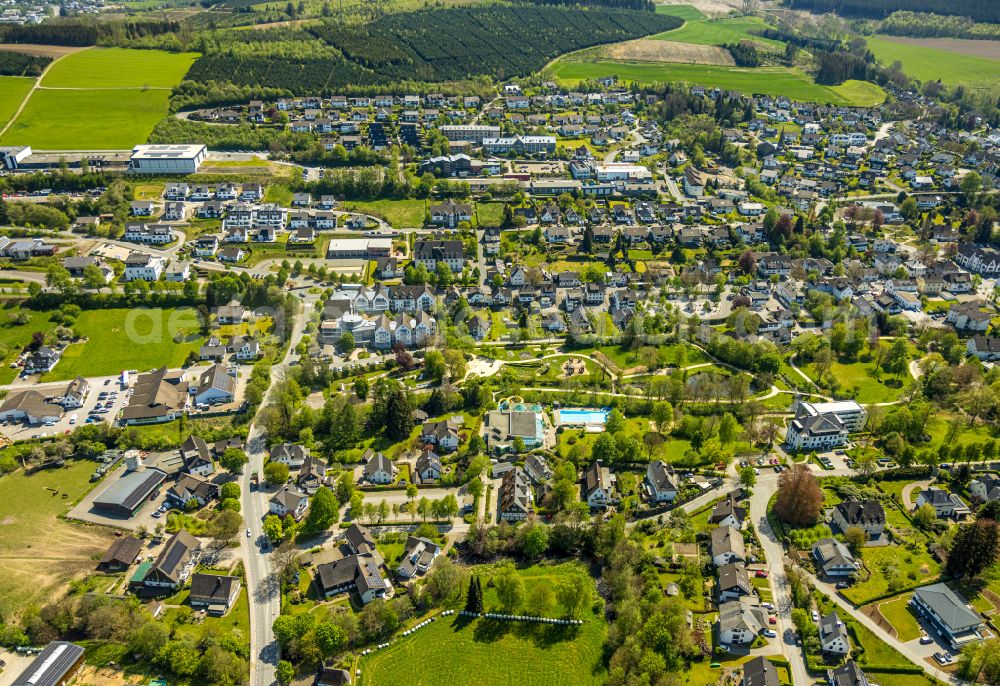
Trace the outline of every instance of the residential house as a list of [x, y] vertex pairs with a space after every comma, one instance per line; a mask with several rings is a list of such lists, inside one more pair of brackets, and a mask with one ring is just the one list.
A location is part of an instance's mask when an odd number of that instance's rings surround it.
[[747, 571], [743, 564], [731, 563], [719, 568], [718, 573], [717, 596], [720, 603], [747, 597], [754, 597], [754, 590]]
[[605, 508], [616, 503], [617, 499], [615, 495], [616, 477], [600, 461], [596, 461], [584, 472], [583, 481], [583, 498], [591, 508]]
[[719, 608], [718, 633], [720, 642], [724, 645], [734, 645], [751, 644], [764, 630], [767, 625], [767, 615], [763, 608], [755, 604], [748, 598], [739, 599], [720, 603]]
[[434, 561], [441, 553], [441, 549], [439, 545], [428, 539], [411, 535], [407, 538], [402, 559], [397, 570], [397, 574], [404, 579], [411, 579], [417, 576], [425, 574], [430, 568]]
[[958, 650], [965, 645], [983, 640], [981, 629], [983, 623], [980, 617], [944, 583], [937, 583], [932, 585], [916, 588], [909, 603], [922, 617], [929, 621], [954, 650]]
[[715, 505], [709, 518], [709, 523], [719, 526], [729, 526], [738, 529], [743, 529], [748, 513], [747, 508], [738, 503], [734, 495], [731, 493], [726, 497]]
[[818, 571], [822, 572], [825, 576], [834, 578], [852, 576], [858, 569], [858, 564], [848, 548], [841, 542], [833, 538], [823, 538], [814, 543], [811, 550], [813, 559]]
[[850, 650], [850, 642], [845, 624], [839, 617], [836, 610], [821, 618], [819, 625], [819, 634], [821, 650], [824, 654], [835, 656], [846, 656]]
[[309, 501], [308, 496], [289, 485], [283, 485], [269, 500], [269, 513], [282, 517], [290, 515], [297, 521], [302, 519], [308, 507]]
[[661, 460], [650, 462], [647, 468], [644, 484], [651, 503], [657, 504], [673, 502], [677, 496], [677, 488], [672, 467]]
[[239, 596], [241, 588], [241, 580], [237, 577], [214, 574], [197, 573], [192, 576], [189, 598], [190, 605], [194, 608], [205, 608], [209, 615], [220, 616], [226, 614]]
[[364, 463], [364, 476], [365, 480], [373, 484], [384, 485], [393, 484], [399, 471], [395, 464], [381, 452], [372, 451], [369, 447], [363, 459]]
[[878, 539], [885, 529], [886, 519], [885, 512], [881, 504], [875, 500], [867, 500], [859, 501], [852, 498], [839, 503], [834, 507], [831, 517], [832, 522], [844, 533], [851, 527], [861, 528], [866, 533], [869, 539]]
[[744, 540], [741, 532], [733, 526], [718, 526], [711, 532], [709, 548], [713, 563], [717, 568], [728, 564], [745, 562], [747, 558]]
[[526, 472], [520, 468], [516, 468], [507, 472], [502, 479], [498, 494], [498, 518], [507, 521], [518, 521], [526, 519], [534, 510], [534, 496]]

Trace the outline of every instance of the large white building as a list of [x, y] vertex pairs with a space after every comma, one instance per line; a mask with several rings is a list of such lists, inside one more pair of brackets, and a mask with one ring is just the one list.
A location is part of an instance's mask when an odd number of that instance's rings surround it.
[[200, 165], [207, 157], [207, 147], [202, 144], [155, 144], [153, 145], [138, 145], [134, 147], [130, 159], [130, 168], [132, 172], [146, 174], [187, 174], [196, 173]]
[[133, 252], [125, 259], [125, 268], [123, 276], [125, 281], [133, 281], [137, 280], [152, 281], [158, 281], [166, 266], [166, 259], [141, 252]]
[[795, 417], [788, 422], [786, 433], [786, 443], [791, 450], [825, 450], [846, 444], [848, 434], [863, 430], [868, 414], [856, 401], [842, 401], [825, 403], [800, 403], [796, 411]]
[[485, 138], [499, 138], [501, 134], [501, 126], [493, 125], [459, 124], [461, 125], [445, 125], [440, 127], [440, 132], [450, 141], [468, 141], [478, 143], [482, 143]]
[[862, 430], [866, 424], [867, 414], [863, 406], [853, 400], [818, 403], [803, 402], [799, 403], [799, 410], [805, 414], [812, 416], [832, 414], [837, 416], [849, 433], [854, 433]]

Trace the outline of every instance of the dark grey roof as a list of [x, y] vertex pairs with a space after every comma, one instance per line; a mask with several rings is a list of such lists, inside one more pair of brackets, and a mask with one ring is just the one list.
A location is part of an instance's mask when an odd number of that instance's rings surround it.
[[212, 604], [227, 604], [235, 589], [240, 584], [240, 580], [235, 577], [211, 574], [196, 573], [192, 577], [191, 582], [190, 597], [191, 601]]
[[58, 686], [63, 683], [65, 677], [73, 671], [83, 657], [84, 649], [72, 643], [61, 641], [54, 641], [49, 643], [21, 675], [14, 680], [12, 686]]
[[982, 622], [978, 615], [971, 611], [961, 599], [947, 586], [943, 582], [916, 589], [914, 593], [953, 633], [958, 633], [973, 627], [979, 626]]
[[744, 664], [744, 672], [742, 686], [779, 686], [780, 680], [775, 665], [764, 657], [760, 656], [752, 659]]
[[828, 670], [828, 681], [831, 686], [869, 686], [868, 679], [864, 673], [853, 660], [847, 660], [846, 663], [834, 669]]
[[113, 562], [127, 565], [132, 563], [139, 554], [143, 545], [143, 541], [133, 536], [123, 536], [120, 538], [116, 539], [108, 549], [100, 561], [100, 565], [105, 565]]
[[847, 500], [838, 504], [836, 509], [839, 510], [844, 519], [848, 525], [885, 524], [885, 515], [883, 507], [878, 501], [872, 500], [859, 501], [855, 500]]
[[151, 468], [125, 474], [101, 493], [94, 501], [94, 505], [98, 507], [121, 507], [131, 511], [165, 480], [166, 474], [159, 469]]

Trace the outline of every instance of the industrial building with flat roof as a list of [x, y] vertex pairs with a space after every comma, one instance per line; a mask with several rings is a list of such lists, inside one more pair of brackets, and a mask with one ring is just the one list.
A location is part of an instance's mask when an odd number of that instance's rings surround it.
[[84, 649], [72, 643], [63, 641], [54, 641], [49, 643], [28, 667], [12, 682], [12, 686], [62, 686], [70, 682], [84, 662]]
[[93, 502], [94, 509], [110, 514], [126, 517], [131, 517], [142, 507], [152, 494], [166, 479], [166, 474], [159, 469], [152, 468], [128, 472], [102, 492]]
[[189, 174], [197, 172], [200, 165], [207, 157], [207, 147], [202, 144], [157, 144], [155, 145], [138, 145], [134, 147], [130, 159], [130, 170], [135, 173], [152, 174]]
[[333, 239], [328, 243], [327, 258], [332, 259], [368, 259], [387, 256], [391, 255], [392, 243], [392, 238], [347, 238], [343, 239]]

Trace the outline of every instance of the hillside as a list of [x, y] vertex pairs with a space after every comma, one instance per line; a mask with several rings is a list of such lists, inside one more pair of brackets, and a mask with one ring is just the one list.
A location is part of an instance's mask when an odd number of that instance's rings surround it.
[[385, 15], [367, 26], [349, 26], [329, 21], [306, 27], [283, 27], [258, 31], [229, 31], [214, 35], [187, 77], [200, 82], [225, 82], [246, 86], [286, 89], [300, 95], [331, 93], [351, 86], [370, 87], [409, 81], [443, 82], [486, 75], [500, 79], [529, 75], [559, 55], [595, 45], [620, 42], [679, 27], [682, 21], [674, 17], [646, 12], [542, 6], [491, 6], [418, 11]]

